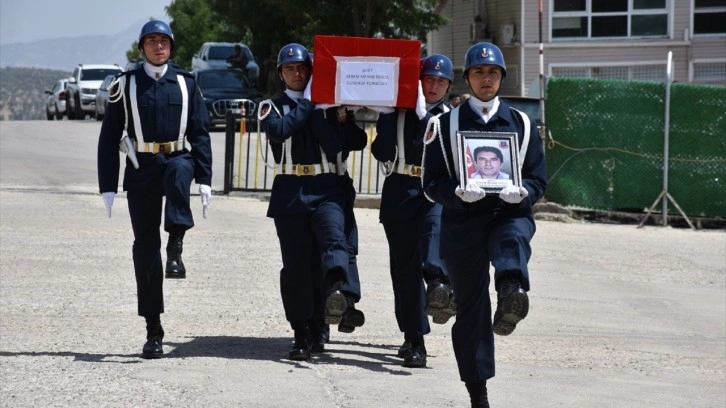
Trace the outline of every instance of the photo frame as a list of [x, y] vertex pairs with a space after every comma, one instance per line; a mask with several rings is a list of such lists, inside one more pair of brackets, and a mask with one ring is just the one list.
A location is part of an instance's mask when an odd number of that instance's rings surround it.
[[476, 184], [488, 193], [497, 193], [509, 185], [522, 186], [518, 138], [515, 132], [491, 132], [457, 131], [458, 172], [460, 179], [460, 185], [464, 186], [471, 182]]

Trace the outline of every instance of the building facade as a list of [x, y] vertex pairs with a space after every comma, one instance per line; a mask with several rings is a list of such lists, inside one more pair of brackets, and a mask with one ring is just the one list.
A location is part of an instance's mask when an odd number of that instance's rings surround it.
[[441, 53], [450, 57], [458, 74], [452, 90], [465, 93], [467, 88], [461, 76], [466, 51], [472, 44], [482, 41], [492, 42], [502, 48], [507, 64], [507, 77], [501, 93], [505, 95], [540, 97], [540, 83], [549, 76], [656, 81], [665, 81], [668, 62], [668, 53], [672, 51], [672, 73], [674, 81], [726, 86], [726, 0], [442, 0], [438, 9], [450, 22], [427, 35], [427, 54]]

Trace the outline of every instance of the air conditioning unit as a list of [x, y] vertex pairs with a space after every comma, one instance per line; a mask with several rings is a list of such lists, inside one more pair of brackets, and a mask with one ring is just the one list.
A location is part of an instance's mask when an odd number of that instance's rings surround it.
[[500, 26], [499, 43], [503, 45], [509, 45], [513, 44], [514, 40], [514, 24], [504, 24]]

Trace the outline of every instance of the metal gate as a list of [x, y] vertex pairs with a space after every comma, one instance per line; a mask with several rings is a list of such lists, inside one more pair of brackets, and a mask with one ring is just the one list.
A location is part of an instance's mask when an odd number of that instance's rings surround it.
[[[276, 173], [272, 152], [265, 134], [259, 128], [256, 115], [252, 114], [242, 116], [238, 124], [236, 118], [232, 113], [228, 113], [226, 117], [225, 137], [224, 194], [234, 191], [262, 192], [271, 190], [273, 180]], [[370, 146], [375, 137], [375, 121], [359, 121], [358, 124], [368, 133], [368, 144], [364, 150], [351, 152], [348, 158], [348, 173], [354, 181], [354, 186], [358, 194], [380, 194], [383, 185], [384, 177], [379, 168], [378, 163], [370, 151]]]

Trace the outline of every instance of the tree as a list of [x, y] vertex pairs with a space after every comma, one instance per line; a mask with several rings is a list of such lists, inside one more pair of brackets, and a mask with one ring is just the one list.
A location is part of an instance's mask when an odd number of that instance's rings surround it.
[[183, 67], [189, 68], [193, 54], [207, 41], [245, 42], [260, 61], [275, 56], [282, 45], [292, 42], [299, 42], [308, 47], [312, 46], [314, 36], [318, 34], [347, 36], [418, 39], [424, 41], [428, 31], [435, 30], [447, 21], [437, 12], [448, 0], [318, 0], [314, 2], [301, 2], [285, 0], [175, 0], [165, 8], [171, 19], [171, 27], [175, 37], [174, 61]]
[[132, 44], [131, 48], [126, 52], [126, 57], [128, 62], [132, 62], [143, 61], [144, 59], [143, 54], [142, 56], [141, 52], [138, 47], [138, 41], [134, 41]]
[[166, 9], [168, 14], [171, 18], [170, 26], [174, 35], [175, 49], [173, 58], [178, 65], [190, 69], [192, 56], [196, 53], [205, 41], [223, 41], [237, 31], [236, 27], [227, 24], [227, 20], [214, 8], [214, 0], [174, 0]]
[[399, 38], [416, 38], [425, 41], [426, 33], [437, 28], [445, 22], [445, 18], [437, 14], [437, 7], [447, 0], [317, 0], [312, 6], [310, 2], [293, 2], [286, 0], [209, 0], [215, 2], [215, 7], [230, 25], [235, 25], [242, 31], [248, 31], [254, 34], [252, 49], [256, 52], [266, 52], [271, 44], [278, 43], [300, 42], [305, 45], [312, 45], [313, 36], [317, 34], [366, 37]]

